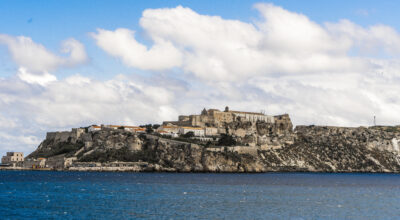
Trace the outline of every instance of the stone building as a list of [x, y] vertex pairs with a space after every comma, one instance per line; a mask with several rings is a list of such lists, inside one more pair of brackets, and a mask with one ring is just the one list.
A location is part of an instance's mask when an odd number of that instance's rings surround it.
[[204, 128], [205, 134], [205, 136], [214, 136], [219, 134], [220, 133], [218, 129], [219, 128], [211, 127], [206, 127]]
[[282, 114], [284, 115], [280, 115], [274, 116], [275, 129], [276, 128], [278, 133], [283, 133], [288, 131], [292, 131], [293, 130], [293, 126], [291, 122], [290, 118], [288, 114]]
[[40, 158], [36, 159], [32, 158], [28, 158], [30, 159], [25, 160], [23, 164], [23, 167], [26, 168], [45, 168], [46, 166], [46, 158]]
[[275, 118], [272, 116], [266, 115], [262, 113], [251, 112], [237, 111], [233, 111], [229, 110], [229, 107], [226, 107], [224, 111], [221, 111], [217, 109], [208, 109], [210, 110], [203, 109], [200, 115], [190, 115], [188, 116], [182, 115], [178, 117], [178, 121], [167, 121], [163, 122], [163, 125], [169, 125], [167, 124], [181, 126], [204, 127], [214, 127], [218, 128], [224, 125], [224, 123], [228, 123], [239, 120], [242, 121], [249, 121], [251, 122], [264, 121], [268, 123], [274, 123]]
[[5, 156], [2, 157], [1, 162], [4, 165], [11, 165], [15, 166], [18, 163], [22, 163], [24, 161], [24, 157], [22, 152], [7, 152]]
[[46, 164], [46, 168], [47, 167], [55, 169], [63, 169], [68, 167], [72, 165], [73, 161], [77, 160], [77, 158], [75, 157], [69, 157], [67, 158], [65, 154], [60, 154], [62, 155], [58, 155], [51, 157], [47, 158]]

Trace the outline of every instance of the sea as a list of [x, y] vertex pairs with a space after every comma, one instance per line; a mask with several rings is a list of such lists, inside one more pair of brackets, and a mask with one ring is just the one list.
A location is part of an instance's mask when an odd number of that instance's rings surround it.
[[290, 173], [238, 174], [176, 173], [128, 173], [106, 172], [68, 172], [46, 171], [0, 171], [0, 219], [231, 219], [336, 219], [400, 219], [400, 174], [372, 174]]

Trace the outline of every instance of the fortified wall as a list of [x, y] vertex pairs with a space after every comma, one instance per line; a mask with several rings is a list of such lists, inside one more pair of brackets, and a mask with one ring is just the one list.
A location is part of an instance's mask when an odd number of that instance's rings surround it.
[[275, 123], [275, 116], [266, 115], [263, 113], [250, 112], [238, 111], [231, 111], [227, 106], [223, 112], [217, 109], [208, 109], [210, 110], [203, 109], [200, 115], [193, 115], [185, 116], [187, 115], [182, 115], [178, 117], [178, 121], [167, 121], [163, 122], [163, 125], [167, 125], [170, 124], [180, 126], [203, 127], [223, 127], [226, 123], [230, 123], [236, 121], [243, 121], [254, 122], [261, 121], [269, 123]]
[[85, 129], [83, 128], [74, 128], [70, 131], [65, 131], [51, 132], [47, 132], [46, 135], [46, 139], [49, 140], [53, 140], [59, 142], [63, 142], [70, 141], [74, 142], [78, 139], [79, 139], [81, 135], [85, 133]]

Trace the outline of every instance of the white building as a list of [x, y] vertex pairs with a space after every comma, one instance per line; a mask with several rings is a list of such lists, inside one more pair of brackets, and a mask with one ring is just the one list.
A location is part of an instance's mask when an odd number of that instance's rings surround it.
[[178, 134], [179, 132], [179, 128], [181, 127], [174, 125], [164, 125], [160, 126], [157, 130], [159, 132], [161, 131], [169, 133], [174, 133]]
[[164, 136], [173, 137], [178, 137], [178, 133], [176, 133], [164, 131], [160, 130], [162, 131], [157, 131], [160, 135]]
[[89, 127], [88, 130], [90, 132], [98, 131], [101, 130], [101, 126], [93, 125]]
[[234, 111], [230, 111], [235, 117], [236, 118], [240, 117], [242, 119], [246, 121], [256, 122], [259, 121], [264, 121], [268, 123], [274, 123], [274, 117], [272, 116], [266, 115], [262, 113], [246, 112]]
[[189, 132], [193, 132], [194, 134], [194, 136], [205, 136], [205, 133], [203, 128], [197, 127], [180, 127], [179, 130], [179, 134], [185, 134]]
[[19, 162], [23, 162], [24, 161], [24, 157], [22, 152], [7, 152], [5, 156], [2, 157], [1, 162], [3, 164], [15, 164]]
[[132, 126], [116, 125], [103, 125], [99, 126], [97, 125], [93, 125], [88, 128], [88, 130], [89, 132], [98, 131], [102, 129], [103, 128], [118, 129], [122, 129], [122, 128], [126, 131], [141, 133], [144, 133], [146, 130], [146, 128], [144, 128], [136, 126]]

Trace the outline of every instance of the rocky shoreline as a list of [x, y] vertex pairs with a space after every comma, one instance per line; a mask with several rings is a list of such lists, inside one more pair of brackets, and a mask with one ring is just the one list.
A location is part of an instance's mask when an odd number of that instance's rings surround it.
[[289, 126], [280, 130], [265, 123], [248, 124], [235, 122], [235, 124], [227, 124], [228, 134], [236, 138], [238, 144], [231, 146], [218, 146], [209, 143], [182, 139], [167, 138], [154, 134], [138, 134], [121, 130], [106, 129], [94, 132], [83, 132], [79, 134], [73, 131], [69, 133], [57, 133], [49, 135], [41, 144], [36, 151], [29, 155], [28, 158], [53, 157], [62, 158], [64, 165], [52, 169], [75, 171], [164, 172], [258, 173], [267, 172], [335, 172], [340, 173], [359, 172], [400, 173], [400, 156], [398, 144], [400, 137], [400, 127], [363, 127], [353, 128], [322, 126], [297, 126], [294, 130]]

